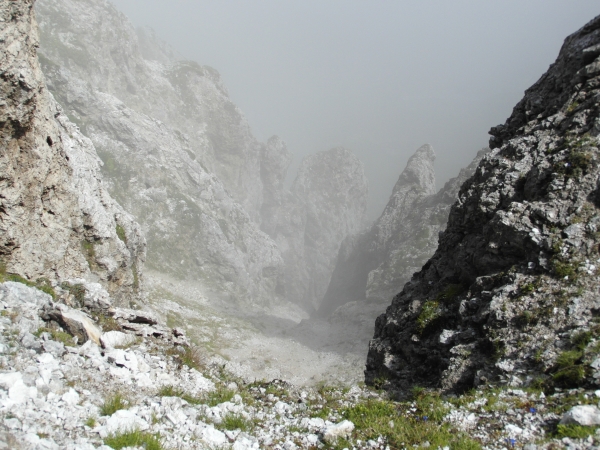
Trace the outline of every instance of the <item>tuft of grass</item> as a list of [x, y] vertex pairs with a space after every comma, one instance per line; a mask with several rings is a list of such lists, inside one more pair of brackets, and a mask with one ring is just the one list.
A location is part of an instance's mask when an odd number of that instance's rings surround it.
[[82, 252], [91, 270], [92, 269], [93, 269], [95, 265], [96, 254], [95, 253], [94, 243], [86, 240], [81, 241], [81, 246]]
[[190, 394], [185, 392], [183, 389], [176, 387], [172, 385], [165, 385], [160, 388], [157, 395], [161, 397], [177, 397], [181, 398], [191, 404], [202, 404], [203, 399], [194, 396]]
[[590, 331], [582, 331], [573, 336], [571, 340], [572, 343], [578, 350], [583, 351], [591, 341], [593, 337], [593, 333]]
[[214, 391], [209, 392], [205, 394], [203, 399], [208, 405], [212, 407], [217, 405], [231, 400], [235, 394], [234, 391], [222, 386], [218, 386]]
[[205, 366], [204, 361], [204, 356], [202, 350], [196, 346], [186, 347], [182, 349], [178, 347], [173, 347], [167, 350], [166, 353], [167, 355], [174, 356], [176, 360], [180, 366], [184, 365], [188, 367], [193, 369], [200, 370]]
[[121, 393], [118, 392], [106, 399], [100, 408], [100, 414], [103, 416], [110, 416], [116, 412], [116, 411], [128, 408], [130, 403]]
[[249, 431], [252, 427], [252, 423], [248, 420], [244, 418], [241, 414], [229, 413], [222, 418], [221, 427], [227, 430], [240, 430], [245, 432]]
[[112, 331], [122, 331], [122, 327], [114, 317], [100, 313], [93, 315], [93, 318], [96, 322], [101, 328], [103, 332]]
[[7, 281], [16, 282], [23, 284], [30, 287], [33, 287], [51, 296], [55, 301], [56, 297], [56, 294], [53, 288], [49, 279], [44, 277], [36, 279], [36, 282], [32, 282], [17, 274], [13, 273], [6, 273], [6, 267], [4, 264], [0, 264], [0, 283], [7, 282]]
[[563, 279], [567, 278], [568, 282], [573, 283], [577, 280], [577, 274], [576, 267], [572, 263], [568, 262], [564, 262], [557, 258], [553, 258], [552, 263], [552, 268], [554, 273], [558, 278]]
[[596, 427], [590, 426], [585, 426], [570, 424], [572, 425], [564, 425], [558, 424], [556, 430], [555, 437], [560, 438], [572, 438], [583, 439], [595, 434]]
[[441, 315], [441, 311], [439, 303], [437, 300], [427, 300], [423, 305], [420, 313], [417, 319], [417, 327], [419, 332], [422, 333], [429, 327], [439, 319]]
[[83, 284], [71, 284], [67, 282], [61, 283], [61, 288], [69, 292], [74, 298], [80, 307], [83, 307], [85, 303], [85, 296], [86, 292], [85, 288]]
[[556, 383], [565, 387], [576, 387], [580, 385], [585, 378], [586, 374], [586, 370], [584, 366], [578, 363], [583, 356], [583, 352], [580, 350], [571, 350], [560, 353], [556, 362], [557, 371], [553, 374], [552, 378]]
[[129, 447], [142, 447], [147, 450], [163, 450], [159, 434], [156, 435], [136, 430], [123, 433], [113, 434], [104, 439], [104, 444], [116, 450], [118, 450]]
[[116, 227], [116, 233], [119, 239], [126, 244], [127, 244], [127, 239], [125, 230], [121, 225], [117, 224]]
[[68, 333], [64, 331], [53, 328], [47, 327], [41, 327], [34, 333], [33, 333], [36, 337], [40, 337], [42, 333], [47, 332], [50, 334], [52, 339], [58, 342], [64, 343], [63, 345], [72, 347], [76, 345], [74, 338]]
[[85, 421], [85, 425], [91, 428], [94, 428], [97, 424], [97, 420], [95, 417], [91, 416]]

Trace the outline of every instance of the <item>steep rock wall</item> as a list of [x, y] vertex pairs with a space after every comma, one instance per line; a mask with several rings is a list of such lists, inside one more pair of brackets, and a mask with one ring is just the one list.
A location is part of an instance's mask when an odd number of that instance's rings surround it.
[[411, 157], [397, 182], [382, 214], [369, 230], [361, 234], [347, 237], [341, 245], [335, 269], [319, 310], [320, 315], [329, 317], [338, 307], [351, 302], [367, 302], [371, 304], [373, 318], [382, 312], [394, 296], [420, 267], [433, 255], [438, 243], [438, 235], [445, 227], [451, 204], [456, 200], [460, 185], [471, 175], [485, 151], [481, 151], [469, 166], [461, 171], [459, 175], [448, 182], [439, 192], [435, 194], [434, 151], [430, 145], [424, 145]]
[[290, 190], [281, 201], [281, 207], [272, 209], [273, 222], [271, 226], [271, 233], [281, 250], [285, 263], [285, 281], [286, 295], [291, 301], [304, 306], [310, 311], [318, 307], [328, 285], [341, 242], [349, 234], [354, 234], [360, 230], [365, 217], [368, 186], [362, 163], [348, 150], [338, 147], [309, 156], [302, 163], [297, 176]]
[[[245, 303], [266, 304], [279, 298], [283, 278], [282, 259], [274, 242], [259, 228], [262, 199], [261, 163], [282, 146], [277, 144], [262, 145], [252, 136], [247, 122], [229, 98], [216, 70], [187, 61], [175, 61], [172, 54], [147, 34], [138, 35], [125, 17], [104, 0], [52, 1], [41, 0], [37, 6], [42, 32], [41, 52], [44, 72], [51, 90], [94, 143], [103, 162], [102, 169], [111, 192], [141, 223], [148, 241], [148, 267], [184, 278], [199, 280], [208, 288], [230, 300]], [[274, 197], [277, 186], [269, 184], [269, 196]], [[271, 183], [269, 166], [263, 171]], [[143, 54], [157, 59], [144, 59]]]
[[593, 361], [599, 356], [595, 340], [598, 330], [595, 317], [600, 309], [597, 274], [600, 213], [599, 191], [600, 77], [600, 16], [567, 38], [556, 61], [535, 85], [527, 91], [505, 124], [491, 129], [493, 152], [484, 157], [472, 177], [462, 186], [435, 254], [394, 299], [392, 304], [377, 321], [367, 360], [366, 380], [387, 379], [387, 388], [404, 390], [414, 385], [439, 387], [457, 390], [492, 381], [512, 384], [535, 383], [548, 389], [594, 383], [600, 376]]
[[145, 253], [145, 242], [139, 226], [109, 195], [99, 174], [98, 159], [93, 146], [69, 121], [46, 88], [37, 58], [38, 32], [33, 10], [33, 1], [3, 1], [0, 5], [2, 28], [0, 32], [0, 76], [2, 80], [0, 110], [0, 256], [5, 270], [33, 280], [44, 277], [53, 282], [74, 278], [85, 278], [92, 281], [100, 281], [116, 300], [124, 302], [139, 290]]

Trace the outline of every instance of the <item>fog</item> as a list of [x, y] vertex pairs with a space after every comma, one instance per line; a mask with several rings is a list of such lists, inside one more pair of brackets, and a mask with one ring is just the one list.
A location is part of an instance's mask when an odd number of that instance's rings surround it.
[[555, 59], [564, 38], [600, 13], [597, 1], [514, 1], [493, 2], [477, 0], [412, 2], [390, 1], [368, 2], [352, 0], [252, 1], [112, 0], [138, 26], [149, 26], [182, 56], [216, 68], [221, 74], [233, 100], [244, 112], [256, 136], [263, 141], [275, 133], [285, 140], [296, 158], [290, 177], [303, 156], [338, 144], [349, 148], [364, 162], [370, 184], [369, 217], [373, 220], [381, 212], [396, 180], [411, 154], [423, 143], [431, 143], [437, 152], [438, 187], [469, 163], [479, 148], [487, 145], [489, 128], [505, 120], [525, 89], [535, 82]]

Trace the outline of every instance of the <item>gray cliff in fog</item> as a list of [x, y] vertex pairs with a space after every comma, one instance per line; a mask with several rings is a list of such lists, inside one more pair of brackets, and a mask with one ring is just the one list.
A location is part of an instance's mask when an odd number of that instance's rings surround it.
[[556, 61], [516, 106], [505, 124], [492, 129], [491, 152], [483, 157], [473, 176], [462, 185], [435, 254], [393, 300], [392, 305], [377, 320], [368, 355], [366, 381], [372, 384], [376, 378], [387, 380], [387, 388], [404, 390], [416, 385], [459, 391], [490, 382], [506, 383], [515, 386], [532, 383], [547, 390], [593, 385], [598, 382], [597, 314], [600, 309], [598, 277], [600, 226], [600, 15], [566, 39]]
[[337, 263], [319, 311], [320, 316], [329, 316], [338, 308], [344, 305], [353, 312], [349, 314], [339, 311], [340, 315], [355, 315], [359, 305], [345, 305], [352, 302], [366, 302], [365, 308], [371, 309], [371, 319], [384, 310], [394, 296], [410, 278], [433, 254], [437, 245], [438, 233], [444, 229], [451, 204], [456, 200], [459, 187], [471, 174], [485, 151], [481, 151], [468, 168], [462, 170], [458, 176], [450, 180], [439, 192], [435, 193], [434, 150], [430, 145], [422, 145], [409, 160], [406, 167], [399, 177], [384, 211], [371, 227], [363, 233], [349, 236], [343, 241], [337, 259]]
[[110, 191], [140, 222], [148, 240], [148, 267], [184, 278], [194, 279], [236, 301], [266, 305], [285, 297], [304, 305], [311, 304], [325, 290], [341, 240], [349, 233], [357, 232], [363, 219], [366, 197], [366, 182], [360, 165], [350, 152], [324, 153], [305, 163], [291, 192], [283, 188], [291, 156], [283, 141], [275, 136], [262, 144], [254, 137], [244, 116], [230, 99], [217, 71], [190, 61], [180, 61], [167, 46], [156, 41], [152, 32], [135, 30], [125, 17], [105, 0], [40, 0], [37, 4], [41, 35], [40, 57], [49, 88], [70, 117], [93, 142], [103, 162], [102, 170]]
[[285, 196], [279, 208], [274, 208], [272, 214], [273, 220], [269, 231], [281, 249], [285, 264], [285, 277], [286, 295], [293, 302], [303, 305], [309, 310], [318, 308], [331, 276], [340, 244], [347, 235], [358, 232], [365, 218], [368, 185], [362, 164], [349, 150], [340, 147], [319, 152], [304, 159], [290, 190]]
[[145, 242], [139, 226], [108, 193], [99, 172], [99, 159], [92, 144], [69, 120], [47, 89], [37, 58], [38, 36], [37, 25], [32, 13], [33, 1], [2, 2], [2, 28], [0, 32], [0, 62], [2, 82], [0, 96], [0, 129], [1, 143], [0, 166], [0, 257], [3, 272], [14, 273], [33, 281], [43, 278], [55, 286], [60, 282], [72, 279], [83, 279], [100, 282], [115, 300], [123, 302], [135, 297], [140, 287], [142, 268], [145, 256]]

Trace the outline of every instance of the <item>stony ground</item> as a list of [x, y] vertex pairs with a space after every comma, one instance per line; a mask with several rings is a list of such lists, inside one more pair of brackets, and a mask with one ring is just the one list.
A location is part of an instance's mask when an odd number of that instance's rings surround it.
[[207, 349], [191, 344], [181, 329], [162, 326], [149, 312], [111, 308], [90, 315], [104, 329], [97, 338], [88, 326], [90, 340], [74, 339], [66, 330], [74, 330], [72, 321], [62, 328], [57, 322], [44, 320], [61, 312], [62, 317], [76, 317], [67, 305], [58, 306], [49, 295], [20, 283], [7, 282], [0, 285], [0, 448], [49, 449], [107, 449], [136, 448], [159, 449], [230, 448], [237, 450], [264, 448], [291, 450], [297, 448], [466, 448], [590, 448], [600, 443], [596, 428], [558, 422], [574, 405], [592, 405], [580, 411], [579, 421], [600, 419], [600, 411], [594, 405], [600, 401], [600, 391], [586, 390], [556, 391], [550, 395], [534, 389], [487, 388], [457, 396], [442, 396], [438, 393], [415, 389], [402, 401], [392, 401], [379, 391], [360, 385], [324, 384], [296, 386], [278, 379], [248, 380], [233, 373], [208, 355]]

